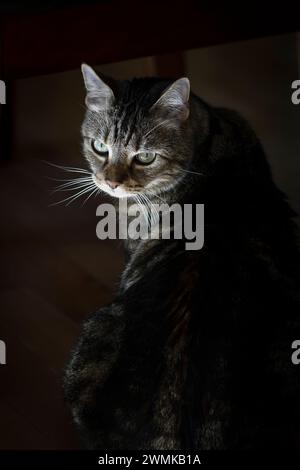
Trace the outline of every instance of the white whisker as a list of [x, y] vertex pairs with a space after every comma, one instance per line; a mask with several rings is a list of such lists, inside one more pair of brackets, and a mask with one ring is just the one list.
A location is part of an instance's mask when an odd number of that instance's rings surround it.
[[83, 179], [84, 178], [90, 179], [92, 178], [92, 174], [91, 176], [86, 176], [86, 175], [81, 177], [75, 178], [71, 178], [65, 179], [67, 178], [54, 178], [46, 176], [44, 177], [47, 179], [52, 181], [61, 182], [70, 182], [78, 179], [79, 180]]
[[85, 205], [88, 200], [89, 200], [91, 196], [96, 194], [98, 192], [98, 188], [97, 187], [93, 190], [92, 191], [84, 201], [81, 206], [81, 207]]
[[89, 178], [77, 178], [71, 181], [57, 186], [52, 192], [53, 193], [60, 191], [68, 191], [73, 190], [82, 186], [88, 184], [92, 182], [92, 180], [89, 176]]
[[167, 204], [167, 202], [157, 194], [153, 192], [149, 191], [147, 191], [151, 197], [152, 196], [158, 198], [162, 203]]
[[140, 197], [140, 194], [136, 194], [135, 196], [139, 206], [141, 208], [143, 216], [144, 216], [145, 222], [147, 222], [148, 218], [148, 214], [146, 209]]
[[189, 173], [201, 176], [206, 176], [202, 173], [190, 170], [180, 169], [180, 171], [187, 173]]
[[63, 192], [73, 192], [84, 188], [90, 186], [91, 183], [87, 183], [89, 182], [75, 186], [73, 186], [69, 188], [64, 188], [55, 190], [50, 194], [55, 194], [55, 193], [60, 191]]
[[56, 168], [58, 168], [68, 172], [80, 173], [91, 174], [91, 172], [85, 169], [76, 167], [66, 166], [54, 164], [54, 163], [43, 160], [41, 160], [45, 163]]
[[51, 206], [56, 206], [54, 205], [62, 204], [63, 202], [70, 201], [66, 204], [67, 206], [79, 197], [84, 194], [90, 191], [94, 188], [94, 183], [92, 183], [87, 187], [86, 187], [79, 192], [64, 199], [55, 203], [51, 204]]
[[97, 191], [94, 195], [94, 197], [98, 197], [96, 196], [101, 193], [101, 189], [99, 188], [97, 188]]
[[141, 203], [142, 208], [143, 206], [145, 216], [145, 220], [146, 220], [148, 224], [151, 223], [150, 215], [149, 214], [148, 207], [147, 203], [143, 197], [144, 196], [140, 193], [139, 192], [138, 197]]
[[[159, 218], [158, 210], [157, 209], [150, 199], [148, 197], [146, 194], [140, 194], [140, 195], [145, 202], [146, 204], [146, 206], [149, 212], [148, 211], [148, 215], [150, 222], [150, 224], [151, 226], [153, 221], [155, 225], [158, 222]], [[153, 219], [152, 217], [153, 215]]]
[[156, 125], [144, 135], [144, 139], [146, 137], [156, 129], [159, 127], [160, 127], [166, 123], [171, 121], [175, 119], [173, 118], [174, 119], [169, 118], [171, 119], [167, 119]]

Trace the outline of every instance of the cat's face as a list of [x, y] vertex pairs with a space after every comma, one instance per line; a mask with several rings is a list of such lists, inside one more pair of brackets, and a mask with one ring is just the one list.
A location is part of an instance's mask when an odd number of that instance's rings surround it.
[[114, 197], [130, 197], [139, 194], [155, 195], [174, 187], [183, 176], [183, 169], [187, 164], [191, 154], [187, 137], [188, 128], [187, 124], [189, 113], [189, 81], [185, 77], [172, 83], [155, 79], [137, 79], [130, 82], [120, 82], [116, 95], [109, 86], [102, 81], [90, 67], [83, 65], [82, 69], [87, 92], [86, 100], [87, 112], [82, 128], [84, 143], [84, 153], [91, 167], [95, 184], [104, 191]]

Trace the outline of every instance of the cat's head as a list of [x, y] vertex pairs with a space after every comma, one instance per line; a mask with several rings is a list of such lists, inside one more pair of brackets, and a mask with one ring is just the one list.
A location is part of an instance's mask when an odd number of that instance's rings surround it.
[[191, 155], [191, 145], [188, 137], [189, 129], [189, 100], [190, 88], [188, 79], [184, 78], [174, 81], [148, 78], [117, 82], [113, 89], [106, 83], [88, 66], [84, 64], [82, 70], [87, 93], [86, 98], [87, 111], [82, 127], [84, 153], [92, 170], [95, 184], [105, 192], [115, 197], [128, 197], [140, 194], [155, 195], [174, 187], [184, 176], [183, 170], [186, 166]]

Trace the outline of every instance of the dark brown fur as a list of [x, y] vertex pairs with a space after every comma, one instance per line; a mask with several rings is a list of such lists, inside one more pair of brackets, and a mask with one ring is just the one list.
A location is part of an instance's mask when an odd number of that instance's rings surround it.
[[[153, 187], [168, 203], [205, 203], [205, 244], [202, 250], [194, 252], [185, 250], [185, 240], [136, 241], [128, 245], [128, 260], [114, 303], [89, 317], [65, 373], [65, 393], [87, 448], [102, 449], [201, 449], [291, 448], [296, 446], [299, 424], [300, 368], [291, 363], [291, 342], [300, 338], [299, 319], [299, 258], [292, 212], [283, 195], [274, 185], [261, 145], [247, 124], [234, 112], [210, 107], [192, 94], [189, 104], [189, 116], [178, 120], [175, 127], [162, 127], [150, 137], [156, 140], [154, 147], [169, 151], [168, 165], [164, 159], [156, 170], [146, 169], [144, 175], [132, 172], [131, 176], [147, 193], [147, 185], [153, 178]], [[130, 145], [137, 147], [147, 129], [163, 118], [160, 114], [152, 115], [149, 110], [170, 83], [154, 79], [121, 83], [108, 117], [111, 126], [118, 123], [118, 130], [110, 129], [120, 144], [120, 165], [128, 165], [126, 153]], [[86, 155], [94, 171], [104, 171], [89, 147], [89, 140], [105, 130], [108, 116], [101, 110], [88, 113], [83, 127]]]

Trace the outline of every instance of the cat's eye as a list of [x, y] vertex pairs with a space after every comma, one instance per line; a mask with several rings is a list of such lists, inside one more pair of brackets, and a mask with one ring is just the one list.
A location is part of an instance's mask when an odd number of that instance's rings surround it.
[[135, 155], [135, 157], [136, 161], [141, 164], [146, 165], [148, 165], [152, 163], [156, 158], [157, 154], [154, 152], [141, 152]]
[[95, 152], [99, 155], [104, 156], [102, 157], [107, 157], [109, 153], [109, 149], [107, 145], [99, 139], [94, 139], [92, 142], [92, 147]]

